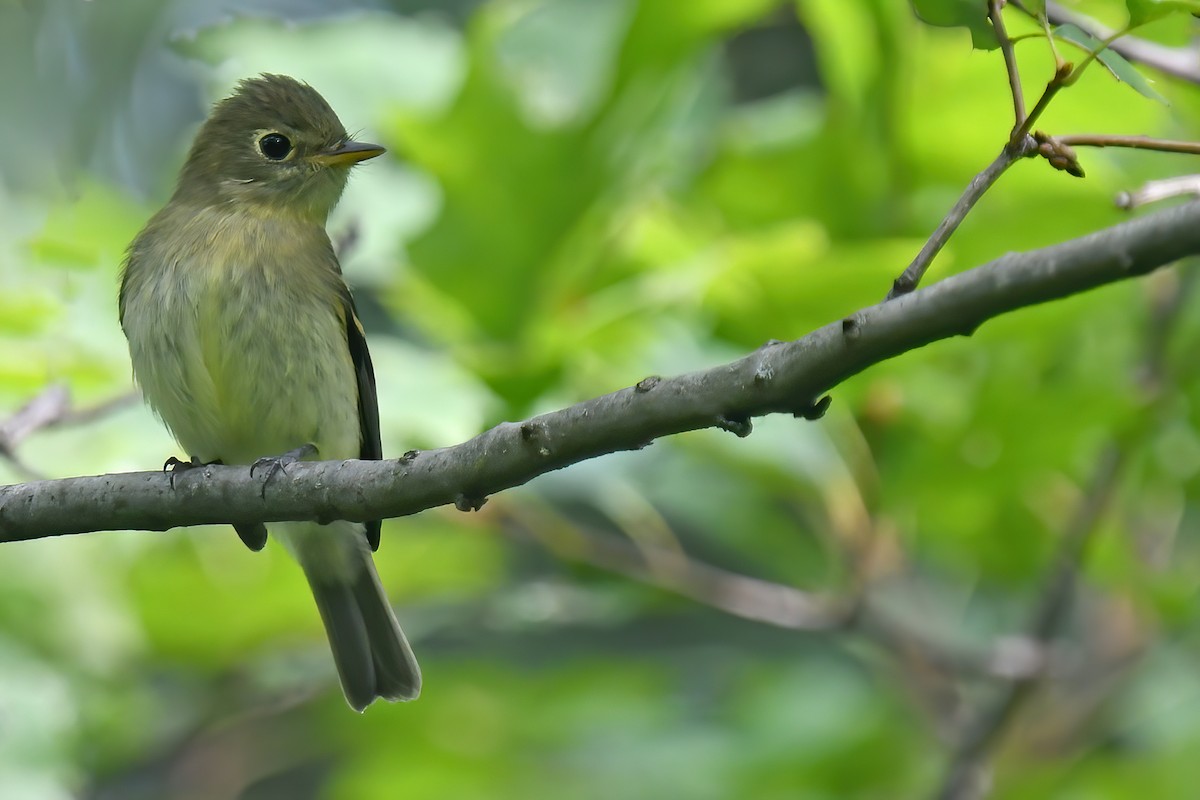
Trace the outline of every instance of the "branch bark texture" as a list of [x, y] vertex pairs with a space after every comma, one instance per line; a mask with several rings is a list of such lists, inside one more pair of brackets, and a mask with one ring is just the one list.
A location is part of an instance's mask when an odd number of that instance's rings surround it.
[[983, 322], [1004, 313], [1152, 271], [1185, 256], [1200, 253], [1200, 202], [1192, 202], [1044, 249], [1004, 257], [930, 286], [860, 311], [791, 342], [770, 343], [737, 361], [671, 378], [648, 377], [634, 386], [520, 423], [503, 423], [459, 445], [383, 461], [300, 462], [273, 476], [266, 485], [245, 467], [212, 465], [173, 476], [155, 471], [50, 480], [0, 487], [0, 542], [106, 530], [135, 529], [163, 530], [180, 525], [338, 519], [363, 520], [404, 516], [451, 502], [464, 511], [480, 507], [488, 495], [524, 483], [541, 474], [608, 453], [642, 448], [661, 436], [716, 426], [741, 435], [750, 434], [750, 418], [778, 412], [815, 419], [823, 408], [823, 393], [872, 365], [937, 340], [971, 333]]

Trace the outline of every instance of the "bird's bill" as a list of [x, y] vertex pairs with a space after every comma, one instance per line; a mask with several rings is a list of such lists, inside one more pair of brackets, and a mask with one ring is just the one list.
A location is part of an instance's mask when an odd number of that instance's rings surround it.
[[380, 155], [386, 152], [385, 148], [376, 144], [352, 141], [347, 141], [327, 150], [321, 151], [309, 157], [311, 161], [324, 166], [349, 166]]

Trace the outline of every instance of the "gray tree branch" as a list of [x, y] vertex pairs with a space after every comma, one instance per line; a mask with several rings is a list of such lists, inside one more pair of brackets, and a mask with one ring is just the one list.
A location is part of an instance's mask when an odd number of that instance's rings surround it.
[[649, 377], [634, 386], [520, 423], [504, 423], [454, 447], [406, 454], [391, 461], [298, 462], [265, 484], [245, 467], [210, 466], [173, 476], [155, 471], [50, 480], [0, 487], [0, 542], [105, 530], [138, 529], [162, 530], [181, 525], [336, 519], [362, 520], [403, 516], [450, 502], [464, 510], [480, 507], [487, 496], [580, 461], [621, 450], [638, 449], [665, 435], [716, 426], [741, 435], [750, 434], [750, 418], [778, 412], [815, 419], [824, 409], [823, 393], [871, 365], [938, 340], [971, 333], [982, 323], [1001, 314], [1146, 273], [1200, 250], [1200, 201], [1127, 222], [1078, 239], [1022, 254], [1015, 253], [893, 300], [869, 307], [791, 342], [770, 343], [737, 361], [671, 378]]

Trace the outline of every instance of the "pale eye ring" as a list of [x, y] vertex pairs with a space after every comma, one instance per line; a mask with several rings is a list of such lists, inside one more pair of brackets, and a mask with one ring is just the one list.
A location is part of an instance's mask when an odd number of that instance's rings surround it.
[[285, 136], [278, 133], [269, 133], [258, 139], [258, 146], [263, 156], [272, 161], [280, 161], [286, 158], [292, 151], [292, 142]]

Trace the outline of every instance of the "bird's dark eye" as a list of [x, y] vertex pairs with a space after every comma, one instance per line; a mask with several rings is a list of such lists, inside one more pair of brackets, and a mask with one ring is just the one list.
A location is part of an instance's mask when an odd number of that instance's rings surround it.
[[292, 144], [287, 137], [277, 133], [270, 133], [260, 138], [258, 144], [260, 150], [265, 157], [271, 160], [277, 161], [282, 160], [288, 156], [292, 149]]

